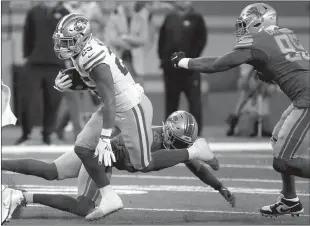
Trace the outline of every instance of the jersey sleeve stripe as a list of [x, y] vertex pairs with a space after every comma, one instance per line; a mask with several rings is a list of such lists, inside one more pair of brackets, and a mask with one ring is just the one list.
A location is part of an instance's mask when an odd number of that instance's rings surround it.
[[103, 61], [105, 57], [102, 57], [100, 58], [88, 67], [86, 68], [85, 69], [86, 72], [88, 73], [96, 66], [101, 62], [103, 63]]
[[101, 55], [103, 55], [103, 60], [105, 57], [104, 52], [106, 51], [103, 50], [101, 51], [89, 60], [84, 64], [83, 63], [83, 68], [86, 68], [87, 64], [88, 65], [97, 58]]

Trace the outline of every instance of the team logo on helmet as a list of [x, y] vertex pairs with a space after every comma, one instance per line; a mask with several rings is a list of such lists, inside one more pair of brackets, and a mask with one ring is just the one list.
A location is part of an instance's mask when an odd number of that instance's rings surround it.
[[179, 116], [172, 116], [170, 120], [172, 123], [177, 123], [179, 118], [177, 117]]
[[79, 19], [75, 22], [74, 26], [74, 30], [79, 32], [85, 29], [87, 25], [87, 21], [88, 23], [87, 19], [83, 18], [80, 19]]
[[257, 7], [252, 7], [247, 11], [247, 15], [255, 15], [259, 17], [263, 15], [258, 9]]

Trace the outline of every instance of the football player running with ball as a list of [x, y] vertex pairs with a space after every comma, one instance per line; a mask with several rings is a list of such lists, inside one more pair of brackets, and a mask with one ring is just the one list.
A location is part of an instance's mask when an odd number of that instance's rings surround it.
[[[78, 178], [78, 186], [77, 184], [78, 195], [76, 199], [67, 195], [59, 194], [43, 194], [33, 193], [16, 189], [8, 188], [11, 193], [23, 193], [10, 198], [10, 208], [12, 213], [18, 205], [29, 203], [36, 203], [44, 205], [85, 217], [94, 210], [96, 201], [100, 201], [101, 195], [95, 183], [90, 177], [78, 156], [77, 156], [73, 150], [65, 153], [50, 163], [34, 159], [18, 159], [2, 160], [1, 170], [11, 171], [23, 174], [36, 176], [50, 181], [55, 180], [63, 180], [67, 178]], [[151, 149], [153, 156], [157, 152], [161, 152], [163, 149], [180, 151], [190, 147], [198, 137], [198, 125], [195, 119], [190, 113], [183, 111], [177, 111], [170, 115], [162, 126], [152, 126], [153, 138]], [[216, 190], [234, 207], [236, 200], [234, 196], [212, 173], [208, 168], [207, 164], [199, 160], [192, 160], [184, 162], [187, 168], [204, 183]], [[147, 173], [144, 169], [138, 170], [134, 167], [131, 161], [128, 147], [126, 147], [122, 134], [114, 127], [111, 142], [112, 150], [116, 160], [112, 165], [118, 169], [133, 173], [141, 171]], [[9, 196], [5, 193], [2, 193], [4, 199]], [[217, 165], [212, 165], [213, 169], [218, 170]], [[107, 167], [107, 171], [112, 172], [111, 167]], [[107, 154], [110, 151], [106, 149], [103, 155]], [[151, 167], [156, 171], [160, 169], [155, 167]], [[189, 121], [193, 126], [189, 127]], [[159, 161], [166, 161], [165, 158]], [[107, 160], [112, 161], [109, 157]], [[9, 220], [10, 218], [4, 220]]]
[[251, 64], [258, 72], [259, 78], [264, 81], [278, 84], [281, 90], [285, 93], [292, 103], [284, 113], [274, 129], [271, 141], [274, 155], [273, 164], [273, 168], [282, 175], [282, 179], [283, 185], [281, 193], [275, 204], [261, 207], [260, 211], [263, 215], [270, 216], [275, 216], [289, 214], [294, 215], [298, 215], [304, 211], [303, 207], [296, 193], [294, 176], [309, 178], [310, 174], [309, 149], [310, 106], [309, 55], [297, 38], [293, 31], [286, 28], [281, 28], [277, 26], [277, 12], [270, 6], [263, 3], [256, 3], [250, 5], [243, 9], [236, 23], [236, 29], [237, 43], [233, 51], [219, 57], [204, 57], [192, 59], [186, 58], [182, 52], [174, 53], [171, 58], [172, 64], [176, 67], [184, 68], [201, 72], [210, 73], [225, 71], [243, 64]]
[[[121, 132], [134, 168], [138, 170], [147, 170], [166, 168], [188, 160], [197, 159], [204, 161], [209, 161], [211, 156], [204, 138], [197, 139], [191, 147], [181, 150], [163, 150], [151, 156], [151, 146], [153, 138], [152, 127], [153, 109], [152, 104], [144, 92], [142, 87], [134, 81], [131, 75], [123, 64], [120, 58], [116, 56], [110, 48], [92, 35], [90, 22], [84, 15], [78, 14], [69, 14], [60, 20], [56, 28], [53, 36], [55, 53], [60, 59], [64, 60], [71, 59], [74, 66], [87, 86], [94, 90], [100, 98], [103, 104], [92, 116], [78, 136], [74, 148], [75, 152], [82, 162], [90, 176], [94, 180], [100, 191], [102, 197], [101, 202], [95, 210], [88, 218], [103, 216], [123, 208], [122, 201], [112, 188], [106, 174], [106, 165], [102, 164], [103, 160], [103, 153], [107, 150], [111, 153], [110, 157], [114, 160], [110, 142], [113, 127], [116, 126]], [[60, 72], [55, 81], [55, 85], [59, 91], [69, 91], [72, 84], [70, 79], [64, 79], [65, 74]], [[94, 158], [94, 153], [97, 158]], [[106, 163], [110, 161], [105, 160]]]

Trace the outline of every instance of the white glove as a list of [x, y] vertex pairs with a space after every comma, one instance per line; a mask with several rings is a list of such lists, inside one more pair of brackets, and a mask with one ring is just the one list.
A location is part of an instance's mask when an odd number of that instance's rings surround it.
[[54, 88], [61, 92], [70, 91], [72, 90], [68, 89], [72, 86], [72, 81], [71, 79], [67, 80], [65, 80], [69, 78], [69, 75], [66, 75], [61, 72], [63, 71], [60, 71], [57, 76], [55, 80], [55, 84]]
[[99, 154], [98, 160], [98, 164], [101, 165], [102, 163], [102, 159], [104, 159], [104, 165], [108, 167], [108, 166], [112, 166], [112, 161], [116, 163], [116, 159], [114, 154], [110, 143], [110, 139], [104, 138], [100, 138], [94, 154], [94, 157], [97, 157]]

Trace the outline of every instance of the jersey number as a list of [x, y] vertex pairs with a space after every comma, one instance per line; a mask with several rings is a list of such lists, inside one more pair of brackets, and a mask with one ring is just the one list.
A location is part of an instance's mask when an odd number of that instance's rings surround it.
[[[83, 50], [82, 53], [83, 58], [85, 56], [87, 52], [91, 51], [93, 49], [92, 46], [89, 46]], [[90, 57], [91, 56], [87, 57], [90, 58]]]
[[289, 34], [282, 34], [280, 35], [274, 36], [275, 39], [278, 46], [283, 54], [285, 54], [286, 59], [290, 61], [294, 61], [305, 60], [309, 61], [310, 59], [309, 53], [307, 52], [297, 39], [295, 35]]
[[[128, 70], [125, 65], [124, 66], [122, 62], [116, 55], [115, 57], [115, 64], [116, 64], [118, 68], [124, 76], [126, 76], [128, 72]], [[112, 53], [113, 54], [114, 54], [108, 47], [108, 50], [111, 56]]]

